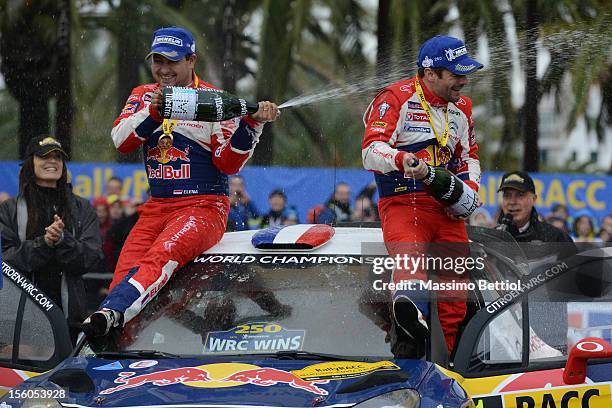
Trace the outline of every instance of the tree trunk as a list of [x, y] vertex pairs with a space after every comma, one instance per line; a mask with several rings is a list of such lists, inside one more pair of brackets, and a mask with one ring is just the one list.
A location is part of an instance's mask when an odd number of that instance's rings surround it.
[[236, 47], [236, 41], [237, 37], [235, 15], [235, 0], [224, 0], [223, 9], [222, 35], [224, 44], [223, 53], [222, 87], [222, 88], [232, 93], [236, 93], [236, 73], [234, 59], [234, 55]]
[[59, 12], [57, 49], [58, 49], [57, 62], [57, 95], [56, 122], [56, 136], [62, 144], [65, 151], [71, 156], [71, 134], [73, 115], [73, 106], [71, 86], [71, 0], [61, 0], [58, 2]]
[[[121, 21], [130, 21], [131, 24], [119, 24], [119, 31], [116, 39], [117, 55], [118, 59], [117, 98], [116, 104], [117, 108], [117, 115], [121, 112], [132, 90], [140, 84], [139, 75], [139, 69], [142, 59], [143, 53], [143, 49], [138, 46], [138, 38], [132, 31], [132, 24], [137, 24], [139, 20], [138, 4], [127, 1], [122, 1], [118, 11]], [[117, 152], [118, 162], [139, 162], [141, 159], [141, 150], [137, 149], [131, 153], [125, 154]]]
[[[291, 64], [291, 51], [293, 47], [293, 39], [288, 29], [288, 23], [291, 18], [291, 2], [284, 0], [264, 0], [264, 17], [261, 30], [260, 51], [258, 66], [256, 97], [258, 101], [269, 100], [281, 103], [275, 99], [283, 96], [288, 82], [288, 74]], [[273, 151], [274, 126], [266, 125], [253, 157], [253, 164], [260, 165], [271, 165], [274, 156]]]
[[29, 94], [19, 101], [19, 158], [22, 159], [25, 157], [25, 153], [28, 143], [31, 139], [41, 135], [49, 133], [49, 115], [48, 100], [44, 98], [40, 98], [34, 94]]
[[538, 94], [537, 63], [537, 54], [536, 43], [538, 36], [538, 19], [537, 0], [527, 0], [526, 16], [525, 73], [526, 78], [525, 83], [524, 124], [524, 147], [523, 170], [530, 172], [537, 172], [539, 169], [539, 154], [538, 141], [539, 135]]
[[379, 0], [379, 4], [377, 14], [377, 49], [376, 72], [377, 78], [381, 79], [385, 77], [390, 69], [389, 64], [391, 60], [392, 40], [392, 35], [391, 24], [389, 16], [390, 10], [390, 0]]

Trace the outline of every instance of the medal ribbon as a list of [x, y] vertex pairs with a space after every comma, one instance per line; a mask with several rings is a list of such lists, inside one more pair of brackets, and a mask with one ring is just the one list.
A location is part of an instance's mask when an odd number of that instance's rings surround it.
[[448, 130], [449, 126], [448, 115], [448, 107], [446, 108], [445, 113], [445, 126], [444, 131], [441, 137], [437, 133], [433, 120], [430, 108], [426, 100], [420, 83], [417, 77], [415, 80], [415, 89], [421, 105], [425, 112], [428, 118], [431, 127], [438, 142], [441, 147], [445, 147], [447, 145], [448, 137]]

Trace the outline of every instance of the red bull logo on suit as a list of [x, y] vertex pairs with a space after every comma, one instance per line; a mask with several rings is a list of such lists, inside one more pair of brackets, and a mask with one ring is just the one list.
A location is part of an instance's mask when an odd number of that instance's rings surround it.
[[162, 179], [166, 180], [171, 179], [190, 179], [190, 164], [181, 164], [180, 168], [176, 169], [170, 165], [164, 165], [160, 164], [155, 168], [147, 164], [147, 174], [150, 179]]

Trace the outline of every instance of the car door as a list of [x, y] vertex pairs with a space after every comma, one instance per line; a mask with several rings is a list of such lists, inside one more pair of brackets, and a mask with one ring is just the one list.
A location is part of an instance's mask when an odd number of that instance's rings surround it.
[[67, 324], [62, 310], [18, 271], [6, 262], [2, 262], [2, 272], [3, 284], [0, 290], [0, 396], [26, 379], [53, 368], [70, 354], [72, 350]]
[[488, 301], [484, 309], [480, 310], [469, 323], [461, 337], [454, 368], [462, 377], [462, 384], [474, 398], [477, 408], [520, 407], [526, 408], [545, 407], [611, 407], [612, 359], [588, 359], [585, 383], [571, 385], [564, 383], [563, 374], [569, 352], [582, 339], [593, 337], [612, 342], [612, 248], [587, 248], [570, 258], [532, 266], [529, 274], [519, 277], [523, 281], [521, 290], [510, 290], [500, 294], [497, 299]]

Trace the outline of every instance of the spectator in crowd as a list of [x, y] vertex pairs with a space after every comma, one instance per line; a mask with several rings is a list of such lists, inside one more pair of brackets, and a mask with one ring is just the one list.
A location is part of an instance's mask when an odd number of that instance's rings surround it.
[[335, 186], [334, 192], [325, 205], [325, 209], [321, 213], [317, 219], [317, 223], [325, 224], [329, 224], [343, 222], [348, 222], [352, 220], [352, 215], [353, 211], [351, 207], [351, 188], [347, 183], [341, 182]]
[[6, 193], [8, 192], [1, 191], [0, 194], [0, 203], [1, 203], [11, 198], [10, 194]]
[[109, 210], [109, 217], [112, 224], [119, 220], [124, 216], [124, 204], [118, 195], [112, 194], [106, 197], [108, 202]]
[[603, 242], [605, 243], [612, 242], [612, 228], [601, 228], [598, 238]]
[[322, 204], [318, 204], [310, 208], [307, 212], [307, 222], [310, 224], [316, 224], [321, 214], [325, 211], [326, 207]]
[[508, 232], [512, 234], [517, 242], [529, 242], [537, 240], [545, 242], [572, 242], [570, 238], [560, 230], [547, 223], [542, 221], [535, 207], [537, 196], [535, 192], [535, 186], [531, 177], [526, 172], [518, 171], [504, 174], [498, 191], [502, 191], [501, 210], [498, 220], [498, 225], [505, 224]]
[[300, 223], [295, 208], [287, 206], [287, 198], [285, 194], [282, 190], [276, 189], [271, 192], [268, 199], [270, 207], [270, 211], [262, 217], [260, 228], [272, 227], [286, 224], [289, 218], [295, 218], [294, 222], [289, 219], [289, 223]]
[[572, 237], [575, 242], [600, 242], [600, 239], [596, 235], [596, 231], [593, 219], [590, 214], [584, 211], [582, 211], [578, 213], [577, 212], [574, 222], [572, 233]]
[[604, 242], [611, 242], [612, 240], [612, 214], [607, 214], [602, 220], [599, 238]]
[[114, 195], [121, 196], [122, 192], [122, 188], [123, 184], [122, 179], [116, 176], [113, 176], [107, 180], [105, 188], [105, 195], [107, 196]]
[[239, 231], [248, 230], [250, 226], [259, 216], [258, 210], [257, 209], [246, 190], [244, 178], [239, 175], [235, 175], [230, 178], [229, 185], [230, 211], [229, 211], [227, 227], [227, 231]]
[[612, 214], [607, 214], [602, 220], [602, 224], [601, 222], [602, 228], [611, 229], [612, 229]]
[[97, 197], [93, 202], [93, 206], [99, 221], [100, 231], [102, 242], [102, 248], [104, 255], [104, 264], [103, 269], [96, 271], [98, 272], [113, 273], [115, 264], [113, 260], [114, 256], [114, 248], [115, 246], [113, 242], [108, 236], [108, 232], [112, 225], [112, 221], [109, 215], [109, 205], [107, 197]]
[[359, 192], [357, 196], [365, 196], [369, 198], [376, 207], [377, 204], [374, 198], [377, 192], [377, 187], [376, 182], [373, 181], [367, 185]]
[[550, 216], [553, 216], [561, 219], [566, 220], [569, 218], [569, 213], [567, 207], [563, 204], [558, 203], [554, 205], [551, 210]]
[[131, 230], [139, 219], [139, 215], [137, 210], [141, 203], [137, 198], [123, 204], [121, 216], [114, 221], [108, 232], [108, 239], [112, 241], [114, 250], [113, 255], [113, 263], [116, 265], [126, 240]]
[[[537, 197], [534, 182], [527, 172], [518, 171], [504, 174], [498, 190], [502, 192], [501, 205], [501, 210], [498, 220], [498, 228], [504, 227], [514, 238], [518, 243], [523, 243], [521, 247], [524, 251], [528, 260], [544, 259], [552, 255], [562, 259], [576, 252], [574, 245], [570, 237], [559, 229], [541, 220], [535, 206]], [[564, 304], [557, 302], [548, 303], [540, 301], [535, 301], [530, 306], [530, 323], [541, 339], [549, 345], [561, 348], [565, 346], [567, 326], [567, 310]], [[530, 300], [540, 300], [534, 295]], [[550, 245], [542, 245], [543, 242]]]
[[353, 221], [368, 222], [375, 222], [379, 221], [378, 213], [376, 208], [373, 204], [371, 197], [367, 195], [363, 194], [358, 196], [355, 201], [354, 212], [353, 210], [352, 219]]
[[3, 258], [27, 277], [62, 309], [67, 319], [73, 343], [75, 342], [86, 310], [85, 288], [82, 275], [98, 266], [102, 258], [102, 253], [99, 223], [96, 213], [88, 201], [73, 194], [67, 183], [67, 170], [65, 161], [68, 157], [59, 142], [51, 136], [41, 136], [32, 139], [28, 144], [24, 161], [19, 174], [19, 193], [17, 197], [8, 200], [0, 205], [0, 224]]
[[549, 215], [546, 220], [548, 223], [562, 231], [566, 234], [569, 234], [569, 230], [566, 223], [565, 219], [558, 217]]
[[[276, 104], [268, 101], [259, 102], [258, 110], [254, 113], [221, 122], [202, 122], [196, 127], [187, 121], [164, 119], [161, 114], [163, 97], [162, 88], [166, 86], [188, 87], [192, 89], [218, 89], [213, 85], [201, 80], [195, 72], [197, 58], [194, 35], [182, 27], [166, 27], [154, 31], [149, 54], [151, 74], [156, 82], [141, 85], [133, 89], [122, 111], [115, 121], [110, 135], [116, 147], [122, 153], [133, 152], [141, 146], [152, 197], [139, 208], [139, 218], [121, 252], [108, 296], [99, 309], [83, 322], [83, 329], [89, 337], [105, 336], [113, 328], [121, 327], [134, 318], [159, 291], [172, 275], [196, 256], [219, 242], [226, 228], [229, 207], [227, 175], [238, 173], [251, 156], [266, 123], [276, 120], [280, 114]], [[183, 157], [172, 161], [168, 156], [169, 152], [182, 153]], [[165, 177], [167, 171], [175, 173], [185, 171], [181, 177]]]
[[471, 215], [468, 220], [468, 224], [472, 226], [491, 228], [495, 227], [496, 223], [495, 222], [488, 211], [482, 207], [475, 210]]
[[283, 222], [283, 225], [294, 225], [299, 223], [299, 220], [298, 215], [296, 210], [292, 208], [288, 208], [287, 214]]

